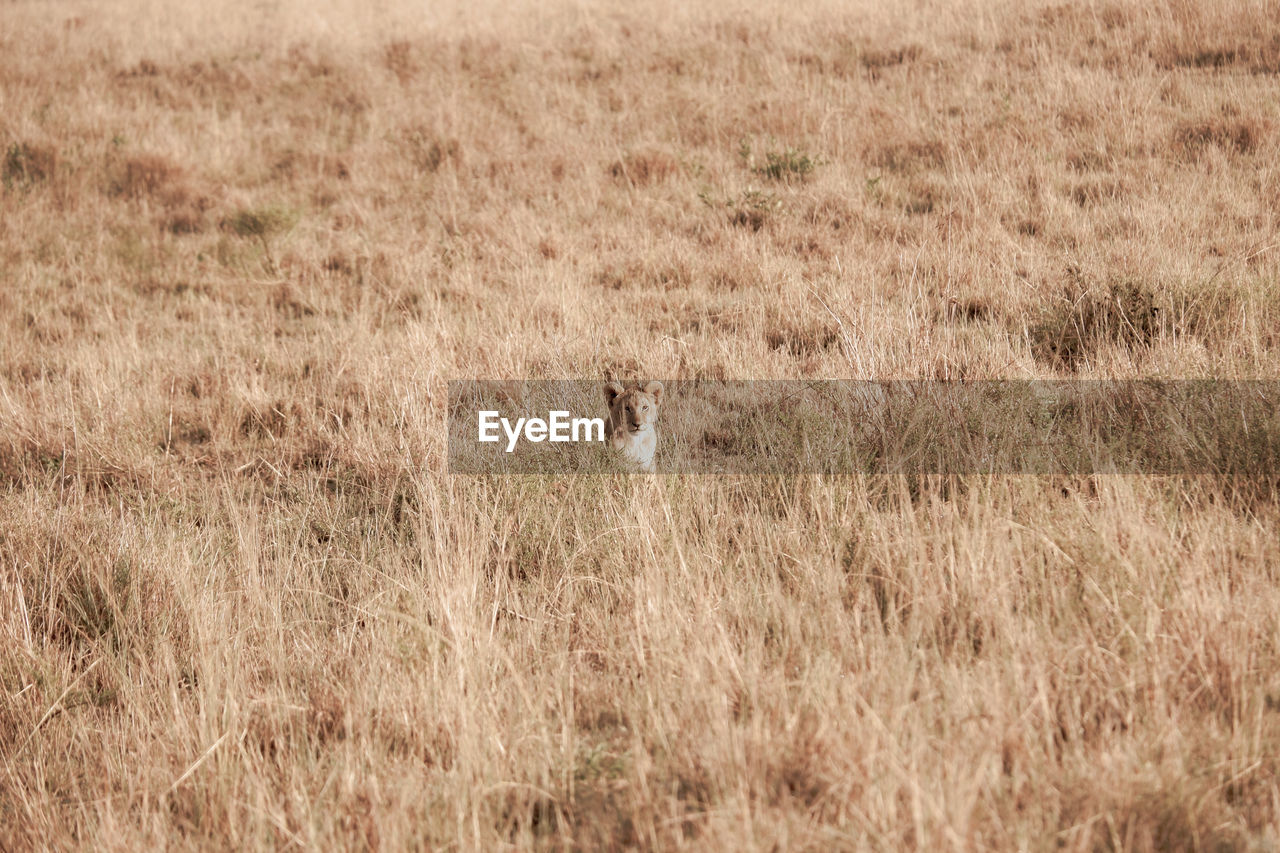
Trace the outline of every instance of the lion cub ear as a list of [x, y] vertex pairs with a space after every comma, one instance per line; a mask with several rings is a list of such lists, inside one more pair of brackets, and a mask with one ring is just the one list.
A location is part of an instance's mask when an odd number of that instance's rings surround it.
[[643, 387], [643, 391], [653, 397], [655, 404], [661, 405], [664, 388], [663, 384], [660, 381], [654, 380], [648, 383]]
[[623, 393], [624, 389], [622, 385], [615, 381], [609, 381], [603, 387], [604, 396], [607, 406], [611, 407], [618, 396]]

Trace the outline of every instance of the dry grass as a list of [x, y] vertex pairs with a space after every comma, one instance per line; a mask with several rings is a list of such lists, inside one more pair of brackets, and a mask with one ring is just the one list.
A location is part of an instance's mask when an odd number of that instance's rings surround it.
[[523, 9], [319, 4], [14, 3], [0, 11], [0, 847], [610, 848], [845, 849], [1269, 849], [1280, 842], [1280, 516], [1271, 487], [1188, 478], [461, 478], [444, 474], [444, 381], [451, 377], [1279, 377], [1280, 9], [1274, 1], [999, 3], [933, 0], [894, 12], [875, 4], [529, 4]]

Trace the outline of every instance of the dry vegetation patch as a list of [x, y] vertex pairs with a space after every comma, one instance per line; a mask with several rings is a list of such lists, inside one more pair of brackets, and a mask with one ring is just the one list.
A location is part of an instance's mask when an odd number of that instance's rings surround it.
[[[420, 8], [178, 3], [149, 24], [129, 3], [0, 6], [0, 751], [0, 848], [207, 848], [1264, 849], [1277, 844], [1280, 720], [1277, 480], [1271, 471], [1251, 477], [456, 477], [445, 471], [445, 379], [457, 377], [866, 378], [1278, 377], [1279, 24], [1275, 1], [839, 4], [736, 7], [670, 4]], [[729, 417], [702, 436], [710, 447], [743, 442]]]

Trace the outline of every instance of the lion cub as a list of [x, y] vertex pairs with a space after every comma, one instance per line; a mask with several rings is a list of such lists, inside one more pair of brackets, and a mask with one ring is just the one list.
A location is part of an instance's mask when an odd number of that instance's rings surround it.
[[628, 389], [618, 382], [609, 382], [603, 388], [609, 414], [605, 431], [606, 440], [612, 448], [620, 453], [623, 458], [645, 472], [653, 472], [657, 438], [656, 423], [664, 389], [662, 383], [656, 380]]

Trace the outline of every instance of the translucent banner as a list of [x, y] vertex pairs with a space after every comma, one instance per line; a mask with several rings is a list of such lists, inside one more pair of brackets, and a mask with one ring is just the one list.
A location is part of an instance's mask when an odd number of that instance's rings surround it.
[[509, 381], [459, 380], [448, 383], [448, 466], [453, 474], [565, 473], [591, 471], [717, 474], [975, 473], [1070, 474], [1115, 473], [1276, 475], [1280, 467], [1280, 382], [1204, 380], [1101, 381], [802, 381], [628, 380], [610, 384], [599, 380]]

